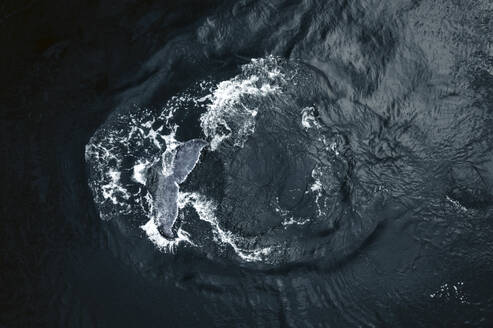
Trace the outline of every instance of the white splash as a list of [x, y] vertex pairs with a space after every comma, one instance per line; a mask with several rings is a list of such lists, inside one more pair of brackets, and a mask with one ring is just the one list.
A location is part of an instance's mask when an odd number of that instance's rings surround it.
[[162, 236], [158, 230], [158, 227], [156, 223], [154, 218], [150, 218], [148, 222], [140, 227], [145, 231], [149, 240], [160, 250], [164, 252], [170, 253], [174, 253], [177, 247], [182, 243], [188, 243], [195, 246], [195, 245], [191, 240], [189, 234], [180, 227], [177, 232], [177, 236], [173, 239], [168, 239]]
[[174, 168], [174, 162], [178, 146], [182, 144], [175, 139], [177, 127], [175, 125], [171, 133], [163, 136], [166, 145], [166, 149], [162, 156], [162, 172], [164, 176], [168, 176], [173, 174]]
[[241, 67], [243, 72], [251, 70], [258, 73], [245, 77], [245, 75], [239, 75], [231, 79], [219, 83], [214, 91], [208, 98], [210, 102], [207, 106], [207, 110], [200, 118], [200, 124], [205, 134], [210, 140], [210, 146], [211, 150], [215, 151], [225, 139], [232, 138], [234, 145], [242, 147], [248, 136], [254, 132], [255, 128], [255, 120], [259, 109], [249, 103], [248, 99], [254, 97], [263, 97], [280, 91], [279, 81], [282, 80], [283, 76], [278, 67], [270, 68], [268, 66], [275, 61], [275, 57], [271, 56], [266, 59], [253, 59], [250, 63]]
[[282, 224], [283, 226], [296, 225], [304, 225], [310, 222], [310, 219], [297, 219], [293, 217], [289, 217], [289, 219], [283, 221]]
[[[201, 220], [207, 222], [211, 225], [215, 241], [221, 244], [230, 246], [240, 258], [248, 262], [261, 261], [273, 251], [274, 247], [269, 247], [249, 249], [242, 248], [237, 244], [240, 242], [244, 243], [243, 238], [234, 234], [233, 233], [222, 228], [219, 223], [215, 214], [216, 209], [216, 205], [213, 201], [209, 200], [204, 196], [198, 193], [193, 193], [184, 192], [180, 193], [178, 202], [181, 209], [182, 209], [189, 204], [194, 208]], [[245, 241], [250, 244], [251, 244], [251, 241]]]
[[315, 180], [311, 186], [310, 185], [310, 190], [313, 192], [317, 192], [317, 193], [321, 192], [323, 187], [321, 181], [319, 180]]
[[[121, 174], [117, 171], [111, 168], [106, 174], [109, 178], [106, 182], [101, 184], [101, 189], [104, 199], [109, 200], [115, 205], [118, 205], [124, 208], [128, 208], [126, 201], [130, 198], [130, 194], [122, 185], [120, 180]], [[126, 211], [121, 213], [123, 214], [127, 212]]]
[[[258, 95], [263, 92], [254, 84], [258, 81], [258, 76], [250, 76], [249, 78], [243, 79], [236, 77], [231, 80], [221, 82], [210, 98], [212, 102], [208, 107], [207, 112], [202, 115], [200, 119], [202, 128], [206, 136], [212, 137], [211, 143], [211, 150], [216, 150], [223, 140], [235, 133], [230, 126], [232, 120], [237, 117], [243, 121], [242, 128], [244, 133], [253, 132], [254, 124], [254, 119], [257, 112], [256, 108], [248, 108], [240, 102], [242, 97], [248, 95]], [[238, 133], [238, 139], [242, 139], [242, 135]], [[235, 140], [235, 143], [241, 143], [241, 140]]]
[[[127, 188], [135, 183], [142, 185], [146, 184], [145, 172], [155, 159], [146, 154], [154, 149], [159, 151], [163, 145], [160, 136], [163, 126], [153, 129], [152, 126], [155, 120], [150, 111], [146, 109], [140, 109], [135, 113], [119, 114], [112, 118], [111, 127], [105, 127], [104, 133], [98, 131], [90, 140], [85, 149], [85, 158], [91, 169], [89, 184], [102, 219], [109, 220], [116, 215], [133, 213], [133, 203], [142, 204], [142, 200], [139, 195], [133, 194]], [[124, 162], [137, 151], [143, 152], [137, 156], [133, 156], [135, 162], [129, 167], [124, 167]], [[132, 176], [122, 176], [122, 172], [132, 170]], [[151, 140], [151, 147], [143, 147], [145, 140]], [[135, 151], [130, 147], [135, 147]]]
[[454, 283], [448, 284], [450, 283], [444, 283], [434, 292], [429, 295], [430, 298], [437, 299], [448, 300], [453, 299], [457, 300], [462, 304], [467, 304], [469, 303], [463, 291], [464, 283], [463, 281], [459, 281]]
[[305, 130], [309, 129], [314, 127], [319, 128], [320, 126], [315, 117], [315, 108], [313, 107], [306, 107], [302, 109], [301, 114], [302, 112], [302, 117], [301, 124]]
[[150, 164], [151, 163], [147, 160], [140, 160], [134, 165], [133, 169], [133, 173], [132, 177], [134, 181], [143, 185], [147, 184], [146, 183], [146, 178], [145, 174]]
[[303, 225], [311, 221], [309, 219], [297, 217], [294, 217], [289, 210], [282, 208], [279, 202], [279, 198], [275, 196], [275, 201], [271, 201], [271, 205], [276, 213], [277, 214], [283, 218], [283, 220], [281, 223], [284, 227], [291, 225]]
[[[310, 192], [314, 193], [315, 195], [315, 203], [317, 207], [317, 215], [320, 217], [326, 215], [326, 212], [321, 208], [327, 208], [327, 199], [323, 196], [324, 188], [320, 178], [322, 178], [324, 173], [323, 172], [320, 167], [316, 166], [312, 171], [311, 175], [314, 180], [314, 181], [310, 187]], [[321, 200], [323, 200], [322, 205], [321, 207]]]
[[445, 195], [446, 200], [450, 202], [454, 207], [464, 212], [466, 212], [469, 210], [458, 201], [451, 198], [447, 195], [446, 197]]
[[[276, 57], [270, 56], [260, 59], [252, 59], [250, 63], [242, 66], [242, 73], [231, 79], [215, 85], [211, 82], [202, 81], [197, 88], [208, 93], [195, 96], [195, 92], [186, 91], [170, 98], [159, 114], [147, 108], [138, 108], [134, 111], [116, 115], [100, 130], [93, 136], [86, 147], [85, 157], [91, 168], [91, 178], [89, 182], [102, 219], [108, 220], [116, 215], [136, 213], [135, 205], [150, 219], [141, 228], [152, 243], [159, 249], [165, 252], [174, 252], [180, 243], [195, 245], [190, 234], [179, 227], [175, 239], [165, 238], [160, 234], [153, 213], [153, 199], [146, 187], [148, 169], [162, 159], [162, 173], [166, 175], [173, 172], [176, 149], [180, 144], [175, 137], [178, 126], [173, 123], [175, 113], [185, 108], [200, 108], [205, 110], [200, 119], [200, 124], [206, 137], [210, 140], [210, 150], [217, 150], [224, 140], [231, 139], [233, 146], [241, 147], [255, 129], [255, 121], [262, 109], [256, 106], [260, 97], [264, 97], [282, 92], [282, 87], [286, 80]], [[239, 257], [245, 261], [264, 261], [277, 247], [257, 247], [255, 238], [244, 238], [222, 228], [215, 214], [216, 208], [213, 202], [196, 193], [186, 193], [180, 192], [178, 196], [179, 208], [189, 205], [193, 207], [201, 219], [211, 225], [215, 240], [218, 244], [230, 246]], [[138, 192], [132, 194], [126, 188], [139, 183]], [[305, 224], [298, 221], [286, 220], [286, 224]], [[130, 171], [131, 175], [121, 174]]]

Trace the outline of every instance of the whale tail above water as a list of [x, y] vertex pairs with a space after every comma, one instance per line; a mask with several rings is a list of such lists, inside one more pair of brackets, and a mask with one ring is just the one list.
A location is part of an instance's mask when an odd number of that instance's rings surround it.
[[202, 149], [209, 143], [201, 139], [192, 139], [182, 144], [177, 147], [174, 159], [173, 172], [169, 175], [164, 175], [161, 169], [163, 163], [159, 162], [154, 168], [151, 173], [153, 178], [149, 179], [150, 183], [148, 187], [154, 200], [154, 213], [159, 232], [165, 237], [170, 238], [174, 237], [173, 229], [178, 213], [178, 204], [179, 184], [183, 183], [192, 171], [199, 160]]

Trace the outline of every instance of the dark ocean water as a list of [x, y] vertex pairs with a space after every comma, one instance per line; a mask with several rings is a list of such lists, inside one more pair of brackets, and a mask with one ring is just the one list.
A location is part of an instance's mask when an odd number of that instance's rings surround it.
[[244, 1], [7, 2], [0, 6], [2, 57], [1, 111], [2, 199], [0, 226], [0, 327], [489, 327], [493, 325], [493, 53], [493, 4], [489, 1]]

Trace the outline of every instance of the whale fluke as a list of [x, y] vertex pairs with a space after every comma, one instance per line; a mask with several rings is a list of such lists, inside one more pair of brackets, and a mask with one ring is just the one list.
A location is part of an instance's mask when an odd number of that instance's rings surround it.
[[172, 174], [166, 176], [161, 172], [162, 164], [160, 161], [151, 171], [152, 179], [150, 179], [151, 183], [148, 187], [154, 200], [154, 214], [156, 218], [158, 229], [163, 236], [170, 238], [174, 235], [172, 229], [178, 214], [178, 204], [179, 184], [183, 183], [194, 168], [199, 159], [202, 150], [208, 143], [201, 139], [193, 139], [178, 146], [176, 150]]

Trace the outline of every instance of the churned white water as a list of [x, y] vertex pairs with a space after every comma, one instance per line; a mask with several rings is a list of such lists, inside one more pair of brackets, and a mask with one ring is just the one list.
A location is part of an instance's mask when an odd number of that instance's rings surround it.
[[[190, 233], [184, 230], [182, 226], [177, 227], [175, 237], [170, 239], [161, 235], [158, 228], [153, 197], [148, 189], [148, 171], [159, 162], [164, 177], [173, 174], [177, 149], [182, 143], [176, 139], [177, 125], [171, 122], [179, 110], [187, 110], [191, 104], [204, 110], [200, 117], [200, 126], [209, 144], [208, 151], [217, 151], [225, 140], [229, 140], [234, 147], [242, 147], [249, 136], [253, 134], [260, 109], [250, 104], [267, 96], [282, 92], [281, 86], [286, 80], [278, 65], [276, 57], [269, 56], [261, 59], [255, 59], [243, 66], [241, 74], [216, 84], [205, 81], [199, 83], [199, 87], [208, 94], [197, 96], [186, 92], [171, 98], [158, 114], [147, 109], [142, 109], [126, 114], [117, 115], [114, 123], [102, 133], [94, 134], [86, 148], [86, 159], [91, 165], [93, 173], [89, 183], [102, 218], [108, 220], [114, 216], [122, 214], [143, 213], [147, 218], [147, 222], [140, 227], [151, 242], [162, 252], [175, 252], [179, 245], [197, 246]], [[254, 247], [255, 240], [238, 236], [222, 227], [216, 216], [216, 204], [199, 193], [193, 193], [178, 191], [178, 207], [180, 211], [190, 205], [198, 215], [199, 219], [210, 224], [214, 242], [223, 247], [230, 247], [243, 261], [264, 261], [274, 250], [275, 246], [263, 247]], [[302, 110], [302, 124], [305, 129], [318, 127], [313, 107], [308, 107]], [[282, 226], [302, 225], [310, 221], [305, 218], [296, 218], [285, 214]], [[316, 180], [310, 192], [321, 193], [321, 184]], [[124, 159], [134, 161], [130, 169], [123, 167]], [[125, 170], [130, 171], [129, 179], [122, 179]], [[135, 184], [139, 186], [138, 192], [129, 192]]]

